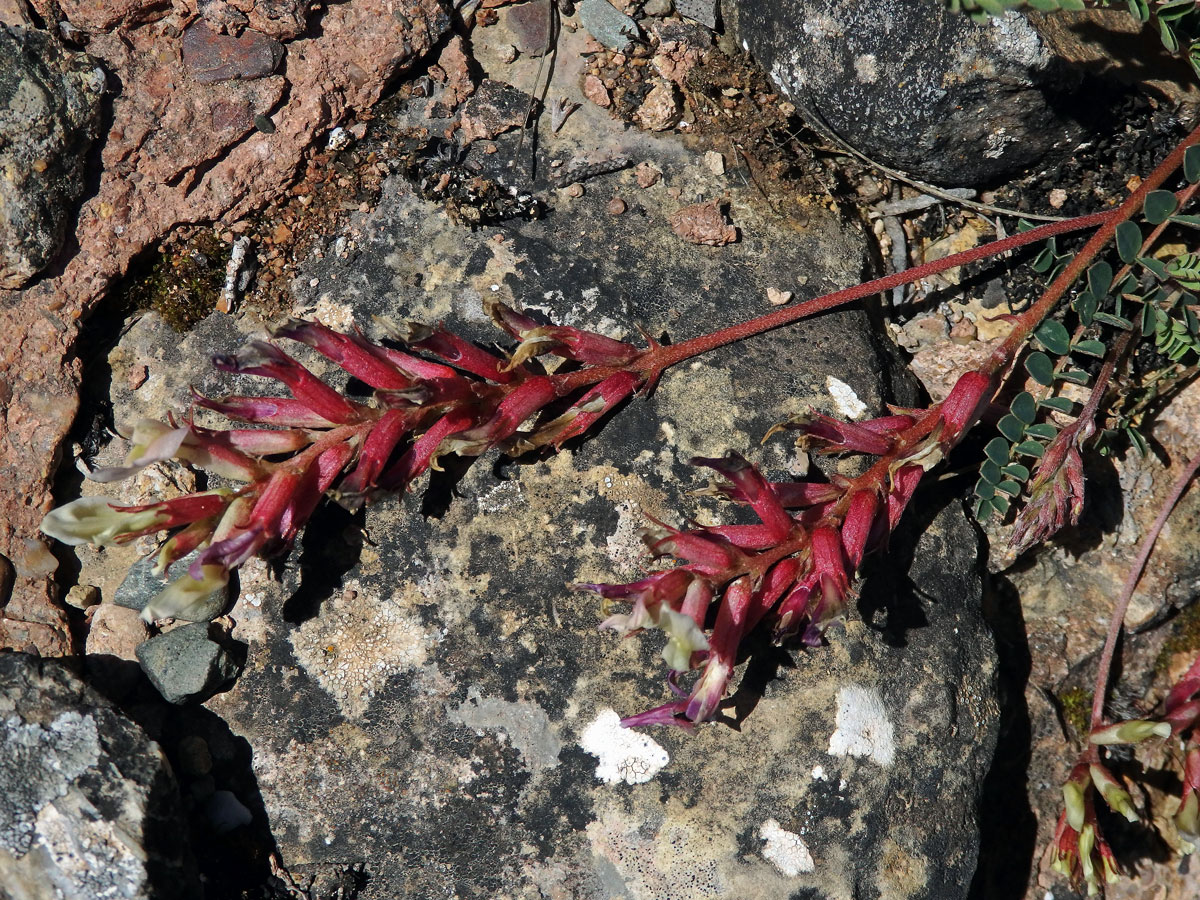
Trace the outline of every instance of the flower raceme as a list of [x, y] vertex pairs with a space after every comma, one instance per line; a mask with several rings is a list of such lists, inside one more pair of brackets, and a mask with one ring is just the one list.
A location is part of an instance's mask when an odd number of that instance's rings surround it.
[[[580, 329], [543, 325], [498, 302], [489, 307], [496, 325], [521, 342], [507, 355], [480, 347], [441, 327], [382, 324], [403, 350], [365, 339], [361, 333], [344, 334], [316, 322], [290, 321], [272, 336], [304, 344], [374, 390], [370, 400], [352, 399], [320, 378], [273, 342], [254, 341], [236, 353], [214, 355], [212, 364], [222, 371], [271, 379], [287, 389], [278, 396], [233, 395], [215, 399], [195, 394], [194, 405], [246, 427], [215, 429], [197, 426], [190, 411], [183, 423], [142, 421], [133, 428], [126, 464], [89, 473], [94, 481], [113, 482], [130, 476], [153, 463], [173, 459], [201, 468], [235, 485], [152, 504], [125, 507], [107, 498], [86, 497], [52, 511], [42, 522], [42, 531], [69, 544], [116, 544], [161, 531], [173, 532], [157, 554], [159, 574], [196, 549], [201, 551], [195, 562], [148, 604], [143, 614], [148, 620], [186, 615], [250, 557], [278, 551], [292, 542], [327, 492], [352, 509], [382, 492], [403, 490], [446, 455], [476, 456], [494, 447], [514, 455], [541, 446], [561, 448], [646, 384], [655, 372], [634, 365], [645, 352], [630, 344]], [[567, 362], [554, 370], [537, 359], [550, 353]]]
[[[575, 586], [629, 604], [629, 612], [612, 615], [601, 625], [627, 635], [656, 627], [667, 635], [663, 656], [669, 669], [668, 683], [679, 699], [622, 720], [627, 726], [658, 724], [691, 728], [718, 715], [743, 640], [763, 622], [777, 641], [797, 637], [806, 645], [818, 645], [828, 624], [843, 615], [854, 596], [853, 579], [866, 553], [885, 544], [926, 470], [940, 461], [984, 412], [996, 388], [993, 377], [974, 371], [963, 376], [944, 403], [924, 413], [902, 412], [861, 423], [844, 423], [819, 415], [806, 416], [777, 427], [799, 431], [799, 445], [826, 453], [869, 453], [880, 458], [865, 474], [853, 480], [836, 476], [829, 482], [773, 483], [741, 456], [693, 459], [691, 463], [713, 469], [722, 480], [715, 490], [729, 500], [751, 507], [760, 524], [703, 526], [683, 531], [655, 522], [644, 538], [653, 557], [671, 556], [678, 564], [628, 584], [581, 584]], [[691, 671], [697, 674], [689, 692], [679, 686], [679, 677]]]

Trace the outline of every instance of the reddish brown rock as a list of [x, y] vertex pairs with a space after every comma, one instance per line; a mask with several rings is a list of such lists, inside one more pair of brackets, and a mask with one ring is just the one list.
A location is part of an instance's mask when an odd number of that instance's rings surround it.
[[682, 110], [679, 94], [674, 85], [667, 82], [660, 82], [649, 92], [634, 116], [639, 125], [651, 131], [665, 131], [671, 129], [680, 121]]
[[[79, 28], [90, 31], [104, 30], [119, 24], [129, 24], [162, 17], [164, 12], [162, 0], [60, 0], [57, 4], [63, 16], [72, 24]], [[59, 17], [50, 15], [50, 0], [33, 0], [33, 4], [44, 18], [51, 21]]]
[[182, 52], [185, 69], [198, 83], [207, 84], [238, 79], [257, 79], [269, 75], [276, 69], [284, 54], [282, 43], [249, 29], [238, 36], [216, 33], [201, 20], [189, 26], [183, 35]]
[[[121, 32], [94, 34], [87, 47], [122, 86], [112, 105], [112, 124], [102, 151], [102, 168], [95, 194], [84, 203], [74, 226], [78, 250], [59, 273], [23, 290], [0, 293], [0, 447], [0, 555], [11, 561], [36, 534], [41, 519], [54, 503], [49, 484], [63, 456], [63, 443], [78, 407], [79, 364], [73, 352], [80, 321], [112, 281], [123, 274], [133, 256], [179, 223], [218, 220], [230, 223], [282, 193], [292, 180], [308, 144], [353, 111], [369, 107], [398, 69], [426, 52], [449, 27], [449, 18], [437, 0], [351, 0], [324, 8], [313, 36], [290, 44], [287, 74], [246, 82], [199, 85], [185, 74], [178, 35], [195, 10], [192, 0], [176, 0], [174, 9], [137, 0], [69, 0], [59, 5], [74, 25], [98, 31], [120, 20]], [[72, 649], [64, 615], [52, 600], [56, 589], [49, 578], [16, 575], [10, 599], [0, 596], [0, 646], [62, 656]], [[225, 5], [244, 9], [251, 28], [279, 37], [261, 23], [270, 9], [281, 12], [277, 25], [308, 4], [239, 0]], [[276, 131], [269, 135], [245, 124], [269, 108]], [[138, 15], [158, 10], [164, 17], [152, 25], [139, 24]], [[289, 102], [273, 109], [286, 89]]]
[[551, 21], [551, 0], [532, 0], [532, 2], [523, 3], [509, 7], [503, 19], [516, 38], [516, 48], [525, 56], [538, 57], [545, 53], [549, 45]]
[[715, 246], [727, 244], [736, 240], [738, 236], [737, 229], [728, 223], [719, 203], [714, 201], [683, 207], [671, 216], [669, 222], [673, 231], [681, 238], [691, 243]]
[[590, 101], [599, 107], [607, 109], [612, 105], [611, 95], [599, 77], [593, 74], [589, 74], [584, 78], [583, 89], [584, 96]]

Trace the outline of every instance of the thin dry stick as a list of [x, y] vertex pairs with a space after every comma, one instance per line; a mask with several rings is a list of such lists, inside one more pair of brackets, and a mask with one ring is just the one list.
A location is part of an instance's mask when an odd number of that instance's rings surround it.
[[[1104, 716], [1104, 702], [1107, 691], [1117, 641], [1123, 628], [1124, 619], [1131, 599], [1159, 535], [1169, 516], [1185, 492], [1200, 466], [1200, 453], [1197, 453], [1190, 461], [1173, 485], [1170, 493], [1152, 527], [1143, 539], [1136, 557], [1124, 584], [1123, 590], [1114, 607], [1107, 638], [1102, 653], [1095, 683], [1090, 726], [1093, 731], [1101, 726]], [[1091, 751], [1096, 752], [1098, 748], [1093, 746]]]

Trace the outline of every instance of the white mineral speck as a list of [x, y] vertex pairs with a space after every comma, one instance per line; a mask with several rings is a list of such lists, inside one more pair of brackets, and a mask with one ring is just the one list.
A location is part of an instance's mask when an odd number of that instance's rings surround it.
[[832, 376], [827, 376], [826, 381], [826, 387], [841, 414], [851, 419], [859, 419], [867, 410], [867, 406], [858, 397], [854, 390], [847, 384]]
[[621, 726], [619, 716], [614, 710], [606, 708], [584, 729], [579, 742], [583, 750], [599, 759], [595, 776], [608, 784], [626, 783], [634, 784], [647, 782], [670, 761], [669, 755], [663, 747], [647, 736]]
[[821, 781], [826, 780], [827, 776], [822, 766], [818, 764], [813, 767], [811, 774], [812, 780]]
[[776, 820], [772, 818], [762, 823], [758, 831], [759, 838], [765, 842], [762, 852], [763, 857], [774, 864], [785, 876], [794, 877], [814, 870], [814, 861], [804, 841], [795, 833], [784, 830]]
[[838, 694], [838, 710], [836, 716], [836, 729], [830, 738], [828, 751], [829, 755], [867, 757], [886, 768], [892, 764], [895, 754], [893, 728], [879, 692], [874, 688], [851, 684], [842, 688]]

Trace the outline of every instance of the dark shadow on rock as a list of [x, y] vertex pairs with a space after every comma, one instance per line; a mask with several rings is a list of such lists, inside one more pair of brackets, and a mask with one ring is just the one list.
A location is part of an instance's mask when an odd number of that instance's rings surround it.
[[907, 645], [906, 633], [911, 629], [927, 627], [930, 623], [922, 603], [935, 601], [910, 575], [919, 540], [949, 503], [958, 501], [932, 489], [919, 493], [909, 505], [884, 551], [866, 558], [863, 565], [861, 586], [857, 606], [861, 618], [869, 627], [878, 632], [888, 645], [899, 648]]
[[1031, 755], [1032, 729], [1025, 693], [1031, 669], [1031, 658], [1019, 596], [1014, 587], [1002, 575], [984, 578], [984, 612], [994, 635], [999, 664], [1000, 725], [998, 742], [991, 768], [983, 784], [980, 806], [980, 845], [978, 866], [968, 896], [969, 900], [1021, 900], [1026, 896], [1036, 851], [1037, 820], [1028, 802], [1028, 774]]
[[334, 503], [322, 503], [307, 525], [299, 542], [300, 548], [298, 564], [300, 581], [298, 589], [283, 603], [282, 614], [284, 621], [291, 625], [300, 624], [318, 615], [321, 602], [329, 596], [341, 582], [343, 576], [358, 563], [363, 544], [363, 511], [351, 512]]

